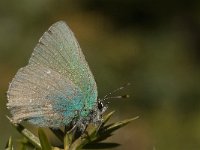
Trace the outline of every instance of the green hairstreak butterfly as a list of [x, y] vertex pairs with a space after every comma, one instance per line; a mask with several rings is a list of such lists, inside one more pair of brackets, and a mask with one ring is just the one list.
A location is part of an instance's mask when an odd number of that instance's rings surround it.
[[97, 88], [96, 83], [79, 45], [73, 33], [64, 21], [59, 21], [54, 24], [43, 34], [35, 48], [28, 63], [28, 65], [18, 70], [18, 71], [10, 84], [7, 94], [8, 100], [7, 106], [10, 110], [12, 115], [12, 122], [19, 123], [24, 120], [41, 127], [49, 127], [56, 128], [72, 124], [84, 130], [84, 129], [88, 123], [94, 123], [101, 122], [101, 115], [106, 110], [106, 106], [103, 105], [102, 101], [97, 100]]

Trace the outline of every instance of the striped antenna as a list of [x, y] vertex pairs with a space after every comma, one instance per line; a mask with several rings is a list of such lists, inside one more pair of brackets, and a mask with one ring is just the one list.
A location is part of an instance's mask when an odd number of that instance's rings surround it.
[[111, 95], [112, 95], [117, 92], [121, 90], [130, 85], [130, 83], [129, 83], [125, 84], [125, 85], [118, 88], [104, 96], [105, 97], [101, 100], [104, 101], [108, 99], [115, 99], [128, 98], [131, 96], [129, 95], [115, 96], [108, 97]]

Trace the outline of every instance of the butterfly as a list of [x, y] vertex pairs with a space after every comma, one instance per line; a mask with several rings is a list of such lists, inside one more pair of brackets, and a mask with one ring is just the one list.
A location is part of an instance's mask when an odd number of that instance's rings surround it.
[[42, 127], [58, 128], [63, 126], [67, 126], [71, 124], [77, 127], [83, 131], [90, 122], [95, 124], [102, 121], [102, 115], [105, 111], [107, 107], [101, 102], [103, 101], [97, 99], [97, 86], [95, 80], [81, 49], [73, 33], [64, 21], [58, 21], [51, 26], [42, 36], [34, 49], [29, 61], [25, 67], [19, 69], [9, 86], [7, 93], [8, 102], [7, 107], [10, 111], [12, 115], [12, 121], [15, 123], [19, 123], [23, 121], [27, 121], [32, 124]]

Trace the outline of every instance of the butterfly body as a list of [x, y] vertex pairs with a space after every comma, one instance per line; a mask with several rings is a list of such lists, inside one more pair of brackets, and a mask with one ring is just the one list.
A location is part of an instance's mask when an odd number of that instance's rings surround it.
[[97, 91], [96, 83], [87, 63], [80, 47], [73, 33], [66, 24], [65, 22], [59, 21], [52, 25], [43, 35], [40, 39], [33, 52], [29, 61], [28, 65], [18, 70], [10, 85], [7, 93], [8, 101], [7, 106], [11, 112], [13, 122], [19, 123], [24, 120], [41, 127], [50, 127], [55, 128], [68, 125], [72, 123], [74, 125], [78, 123], [84, 126], [91, 122], [95, 123], [101, 120], [101, 115], [103, 112], [98, 108]]

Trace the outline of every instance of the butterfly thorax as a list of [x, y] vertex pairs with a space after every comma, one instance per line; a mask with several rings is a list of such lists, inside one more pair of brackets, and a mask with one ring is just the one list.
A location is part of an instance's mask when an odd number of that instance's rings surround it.
[[72, 128], [77, 127], [79, 131], [83, 132], [88, 125], [89, 124], [91, 123], [97, 126], [99, 126], [102, 122], [102, 114], [106, 111], [107, 107], [108, 106], [104, 106], [104, 105], [101, 101], [97, 101], [96, 105], [94, 106], [96, 107], [92, 107], [94, 108], [89, 110], [85, 109], [84, 110], [80, 112], [80, 116], [77, 116], [77, 117], [72, 124], [73, 124]]

